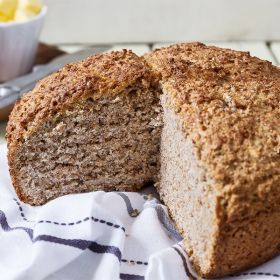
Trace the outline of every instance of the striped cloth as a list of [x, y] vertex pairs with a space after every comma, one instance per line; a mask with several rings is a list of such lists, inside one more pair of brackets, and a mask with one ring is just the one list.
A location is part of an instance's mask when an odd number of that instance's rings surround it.
[[[130, 280], [181, 280], [198, 278], [192, 268], [182, 247], [180, 236], [169, 219], [166, 207], [160, 204], [152, 187], [148, 188], [139, 193], [112, 192], [106, 193], [101, 191], [82, 194], [69, 195], [53, 200], [41, 207], [32, 207], [19, 201], [15, 194], [11, 185], [6, 159], [6, 147], [2, 145], [0, 149], [0, 183], [1, 187], [0, 200], [0, 280], [38, 280], [42, 279], [53, 280], [113, 280], [117, 279]], [[242, 274], [229, 277], [227, 279], [237, 278], [242, 279], [263, 279], [280, 278], [280, 257], [275, 259], [260, 267]]]

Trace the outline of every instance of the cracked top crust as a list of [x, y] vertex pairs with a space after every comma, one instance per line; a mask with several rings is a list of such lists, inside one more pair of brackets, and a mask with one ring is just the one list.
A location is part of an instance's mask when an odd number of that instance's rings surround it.
[[195, 146], [198, 159], [209, 172], [216, 183], [215, 189], [220, 193], [220, 204], [225, 210], [227, 220], [239, 219], [254, 215], [260, 211], [273, 209], [280, 206], [280, 80], [280, 70], [269, 62], [253, 57], [248, 53], [206, 46], [200, 43], [184, 43], [156, 50], [144, 57], [151, 67], [162, 76], [161, 86], [171, 95], [171, 107], [175, 109], [182, 121], [183, 128], [187, 136], [191, 138]]
[[89, 97], [96, 99], [102, 96], [116, 94], [133, 84], [141, 78], [143, 83], [152, 81], [152, 75], [149, 71], [145, 61], [130, 51], [124, 50], [121, 51], [95, 55], [77, 63], [69, 64], [64, 67], [60, 70], [37, 83], [36, 87], [30, 92], [23, 96], [16, 104], [10, 116], [6, 136], [9, 148], [22, 142], [39, 124], [43, 120], [49, 116], [65, 109], [79, 99]]

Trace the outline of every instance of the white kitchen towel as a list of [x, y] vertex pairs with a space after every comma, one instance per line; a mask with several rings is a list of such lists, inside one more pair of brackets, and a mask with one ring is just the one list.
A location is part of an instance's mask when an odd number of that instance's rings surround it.
[[[198, 278], [193, 270], [181, 244], [181, 238], [170, 221], [166, 207], [160, 204], [152, 188], [146, 188], [140, 193], [111, 192], [107, 193], [101, 191], [82, 194], [69, 195], [55, 199], [41, 207], [33, 207], [23, 203], [15, 195], [10, 180], [6, 157], [6, 147], [1, 144], [0, 149], [0, 272], [0, 280], [113, 280], [117, 279], [130, 280], [181, 280]], [[257, 268], [237, 275], [233, 275], [226, 279], [267, 279], [280, 278], [280, 259], [279, 257]]]

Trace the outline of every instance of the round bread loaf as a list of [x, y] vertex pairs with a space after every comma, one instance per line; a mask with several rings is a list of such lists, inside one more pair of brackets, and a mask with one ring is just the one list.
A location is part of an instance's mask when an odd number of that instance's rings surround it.
[[[147, 182], [160, 180], [158, 190], [184, 240], [184, 245], [198, 273], [205, 277], [218, 277], [260, 264], [279, 253], [280, 245], [280, 70], [269, 62], [251, 56], [247, 53], [206, 46], [200, 43], [174, 45], [156, 50], [140, 58], [128, 51], [98, 55], [76, 64], [69, 65], [39, 83], [33, 91], [22, 98], [15, 107], [11, 115], [7, 131], [10, 173], [17, 193], [23, 201], [33, 204], [41, 204], [57, 196], [69, 193], [94, 190], [137, 190]], [[159, 106], [159, 94], [161, 94], [161, 106]], [[163, 110], [163, 129], [161, 119]]]

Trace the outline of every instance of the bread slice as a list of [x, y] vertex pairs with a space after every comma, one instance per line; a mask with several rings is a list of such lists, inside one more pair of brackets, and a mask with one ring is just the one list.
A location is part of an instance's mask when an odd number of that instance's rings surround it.
[[161, 143], [161, 180], [158, 189], [164, 202], [168, 206], [171, 215], [184, 238], [184, 245], [197, 271], [203, 277], [217, 277], [232, 273], [262, 263], [280, 252], [280, 124], [280, 70], [269, 62], [252, 57], [248, 53], [210, 47], [197, 43], [176, 45], [156, 50], [144, 57], [151, 67], [162, 76], [161, 83], [163, 94], [161, 99], [164, 112], [164, 125]]
[[140, 188], [147, 182], [156, 180], [159, 168], [158, 161], [161, 125], [159, 101], [159, 95], [156, 84], [157, 78], [150, 72], [143, 59], [138, 57], [130, 51], [115, 52], [93, 56], [84, 61], [66, 66], [56, 73], [39, 82], [34, 90], [23, 97], [16, 105], [11, 114], [7, 129], [8, 157], [11, 177], [17, 193], [22, 201], [35, 205], [39, 205], [61, 195], [96, 190], [119, 190], [134, 191]]

